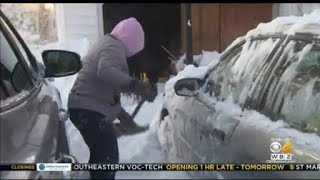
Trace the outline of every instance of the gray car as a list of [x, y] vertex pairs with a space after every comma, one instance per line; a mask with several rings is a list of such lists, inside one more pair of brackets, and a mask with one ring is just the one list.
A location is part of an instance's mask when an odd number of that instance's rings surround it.
[[[162, 146], [168, 153], [177, 157], [181, 162], [216, 163], [290, 163], [320, 163], [320, 43], [319, 34], [307, 33], [283, 34], [285, 33], [258, 34], [244, 38], [238, 38], [221, 56], [217, 64], [204, 70], [202, 75], [199, 69], [188, 67], [183, 72], [179, 73], [181, 77], [175, 77], [166, 84], [166, 92], [158, 126], [159, 139]], [[220, 171], [218, 172], [190, 172], [197, 177], [208, 178], [312, 178], [319, 179], [320, 171], [281, 172], [271, 171], [247, 172], [239, 171], [230, 172]], [[320, 24], [311, 24], [312, 28], [320, 29]]]
[[[42, 162], [46, 163], [55, 162], [76, 162], [75, 158], [69, 154], [69, 148], [66, 133], [65, 122], [68, 118], [67, 112], [62, 107], [59, 91], [54, 87], [48, 84], [46, 78], [67, 76], [77, 73], [82, 67], [79, 55], [72, 52], [60, 50], [47, 50], [42, 53], [44, 66], [37, 61], [24, 42], [2, 11], [0, 11], [0, 22], [1, 32], [0, 36], [1, 46], [0, 54], [1, 62], [1, 86], [0, 90], [1, 96], [0, 128], [1, 138], [1, 146], [0, 157], [1, 163], [33, 163]], [[10, 178], [19, 179], [28, 179], [61, 178], [62, 172], [13, 171], [5, 171], [1, 173], [1, 179], [6, 179]]]

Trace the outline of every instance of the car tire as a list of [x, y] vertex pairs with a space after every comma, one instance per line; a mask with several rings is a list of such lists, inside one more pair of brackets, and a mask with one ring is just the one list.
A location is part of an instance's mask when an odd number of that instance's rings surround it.
[[[69, 154], [70, 151], [67, 136], [65, 126], [65, 122], [59, 121], [57, 144], [57, 148], [55, 156], [55, 160], [59, 160], [61, 156], [61, 154]], [[53, 173], [52, 173], [50, 178], [53, 179], [65, 179], [65, 175], [64, 172], [55, 172]]]
[[56, 154], [56, 159], [58, 159], [59, 158], [61, 153], [64, 154], [70, 154], [70, 151], [67, 135], [66, 133], [65, 122], [59, 122], [58, 138], [58, 142]]

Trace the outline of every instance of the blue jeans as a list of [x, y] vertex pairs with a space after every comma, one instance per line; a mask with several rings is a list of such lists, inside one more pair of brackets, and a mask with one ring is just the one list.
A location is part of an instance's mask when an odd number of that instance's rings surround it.
[[[69, 108], [70, 119], [75, 126], [80, 132], [85, 142], [89, 146], [90, 154], [89, 163], [119, 163], [119, 156], [117, 138], [112, 120], [108, 120], [105, 116], [99, 113], [93, 111], [82, 109], [75, 109]], [[116, 171], [90, 171], [91, 179], [114, 179]]]

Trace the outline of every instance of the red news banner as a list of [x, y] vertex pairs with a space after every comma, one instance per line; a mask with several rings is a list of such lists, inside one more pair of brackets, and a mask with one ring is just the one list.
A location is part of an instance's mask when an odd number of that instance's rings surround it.
[[269, 163], [263, 164], [215, 164], [211, 163], [199, 164], [198, 163], [188, 164], [175, 163], [173, 164], [169, 163], [165, 164], [164, 163], [158, 164], [151, 163], [143, 164], [139, 164], [135, 163], [131, 164], [127, 163], [123, 164], [82, 164], [60, 163], [38, 163], [36, 164], [0, 164], [0, 170], [3, 171], [320, 171], [320, 164], [296, 164], [298, 163], [283, 164], [277, 163], [273, 164]]

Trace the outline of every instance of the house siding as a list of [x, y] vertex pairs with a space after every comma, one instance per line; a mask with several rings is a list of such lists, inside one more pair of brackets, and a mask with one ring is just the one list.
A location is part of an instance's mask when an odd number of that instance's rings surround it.
[[83, 39], [87, 39], [90, 44], [94, 43], [96, 40], [102, 36], [101, 23], [101, 18], [99, 18], [99, 9], [102, 4], [96, 3], [65, 3], [61, 4], [56, 4], [57, 13], [58, 31], [58, 37], [60, 42], [66, 42], [70, 41]]
[[276, 3], [278, 4], [274, 4], [273, 17], [286, 16], [294, 15], [295, 16], [301, 16], [304, 14], [309, 14], [316, 9], [320, 9], [320, 3]]

